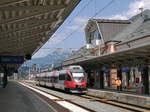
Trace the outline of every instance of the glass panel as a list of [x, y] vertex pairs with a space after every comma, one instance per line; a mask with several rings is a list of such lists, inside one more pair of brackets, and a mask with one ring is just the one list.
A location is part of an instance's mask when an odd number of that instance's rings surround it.
[[96, 30], [90, 33], [90, 37], [89, 42], [91, 43], [92, 40], [101, 39], [99, 32]]
[[84, 77], [74, 77], [74, 81], [77, 82], [83, 82], [84, 81]]
[[98, 31], [94, 31], [94, 39], [100, 39], [100, 35]]
[[67, 81], [71, 81], [71, 77], [68, 75], [67, 74], [66, 79]]
[[84, 74], [82, 73], [72, 73], [72, 76], [75, 77], [84, 77]]
[[59, 80], [65, 80], [65, 74], [60, 74], [59, 76]]
[[84, 74], [82, 73], [72, 73], [72, 75], [74, 79], [75, 82], [83, 82], [84, 80]]

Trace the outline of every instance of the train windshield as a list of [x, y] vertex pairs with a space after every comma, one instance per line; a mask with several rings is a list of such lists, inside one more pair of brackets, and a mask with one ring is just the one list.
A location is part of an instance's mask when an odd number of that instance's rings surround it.
[[72, 73], [72, 75], [74, 79], [75, 82], [83, 82], [84, 80], [84, 74], [82, 73]]

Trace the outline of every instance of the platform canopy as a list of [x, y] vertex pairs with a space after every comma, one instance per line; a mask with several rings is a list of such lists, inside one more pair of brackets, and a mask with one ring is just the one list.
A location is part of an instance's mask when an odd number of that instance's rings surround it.
[[[117, 68], [132, 67], [137, 66], [135, 67], [149, 66], [150, 62], [150, 42], [148, 41], [143, 44], [139, 45], [138, 45], [134, 47], [123, 50], [117, 51], [113, 53], [103, 54], [105, 55], [100, 56], [96, 56], [90, 57], [86, 56], [80, 61], [75, 62], [72, 64], [76, 64], [81, 65], [87, 68], [91, 67], [90, 68], [90, 69], [93, 68], [99, 68], [104, 67], [109, 68], [113, 68], [113, 67]], [[148, 38], [150, 38], [149, 36]]]
[[77, 5], [80, 1], [81, 0], [0, 0], [0, 56], [6, 55], [7, 56], [31, 56], [36, 52], [37, 52], [40, 47], [49, 39], [60, 26], [73, 10]]

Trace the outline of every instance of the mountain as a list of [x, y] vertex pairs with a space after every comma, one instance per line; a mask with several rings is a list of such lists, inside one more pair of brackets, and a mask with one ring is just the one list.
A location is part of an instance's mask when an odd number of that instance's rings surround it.
[[30, 67], [28, 66], [23, 66], [19, 68], [19, 71], [26, 72], [28, 72]]
[[49, 68], [52, 67], [58, 66], [66, 59], [70, 56], [72, 55], [73, 51], [69, 49], [61, 50], [63, 49], [60, 49], [53, 51], [48, 54], [47, 56], [39, 58], [34, 58], [31, 60], [26, 62], [25, 66], [32, 67], [32, 65], [36, 64], [38, 68], [39, 67], [43, 69]]

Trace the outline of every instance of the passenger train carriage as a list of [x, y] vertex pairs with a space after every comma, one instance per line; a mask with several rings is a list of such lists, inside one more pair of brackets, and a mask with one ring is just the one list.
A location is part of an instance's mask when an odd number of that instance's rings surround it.
[[47, 72], [41, 73], [36, 75], [36, 84], [39, 85], [50, 87], [51, 87], [64, 90], [72, 93], [86, 93], [86, 78], [83, 68], [80, 66], [69, 66], [67, 67], [66, 67], [61, 70], [57, 71]]

